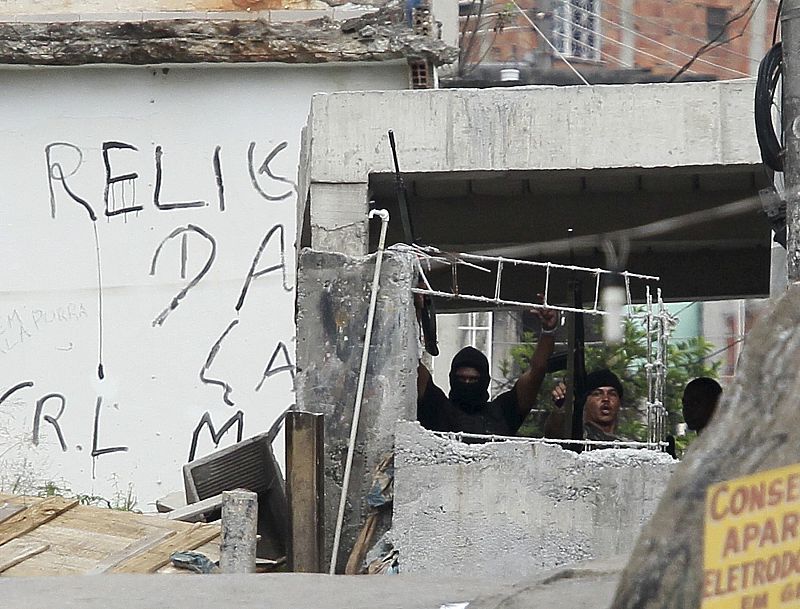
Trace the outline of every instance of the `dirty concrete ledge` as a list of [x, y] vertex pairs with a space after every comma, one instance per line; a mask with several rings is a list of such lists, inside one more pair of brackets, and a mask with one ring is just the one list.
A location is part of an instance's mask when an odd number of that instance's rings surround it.
[[611, 561], [591, 562], [516, 582], [475, 572], [464, 572], [442, 577], [419, 575], [333, 576], [316, 574], [207, 575], [77, 576], [42, 578], [15, 578], [0, 582], [4, 609], [105, 609], [122, 605], [127, 609], [152, 609], [156, 607], [192, 607], [196, 609], [227, 607], [258, 607], [264, 609], [438, 609], [444, 604], [469, 602], [470, 609], [607, 609], [626, 558], [620, 557]]
[[426, 59], [437, 65], [454, 62], [457, 56], [456, 49], [435, 38], [416, 34], [406, 25], [401, 10], [389, 8], [338, 22], [326, 17], [305, 21], [271, 22], [266, 18], [230, 19], [221, 14], [219, 18], [187, 18], [116, 21], [30, 22], [0, 22], [0, 64], [62, 66], [97, 64], [146, 65], [172, 63], [258, 63], [267, 62], [316, 64], [329, 62], [382, 61], [410, 58]]

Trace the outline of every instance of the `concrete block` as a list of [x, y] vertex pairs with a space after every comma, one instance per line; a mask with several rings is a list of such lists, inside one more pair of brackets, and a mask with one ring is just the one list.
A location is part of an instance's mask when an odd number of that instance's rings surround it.
[[607, 558], [632, 551], [639, 530], [651, 516], [677, 463], [665, 453], [647, 450], [617, 449], [595, 450], [577, 454], [554, 445], [524, 442], [466, 444], [430, 433], [414, 422], [398, 423], [395, 446], [395, 492], [392, 536], [405, 572], [423, 572], [434, 575], [470, 572], [488, 575], [522, 577], [589, 558]]
[[337, 252], [357, 256], [367, 254], [368, 240], [367, 221], [368, 207], [368, 187], [367, 183], [345, 184], [311, 183], [310, 188], [310, 215], [312, 247], [317, 250]]
[[[357, 258], [305, 249], [300, 253], [297, 283], [297, 403], [300, 409], [325, 414], [325, 514], [328, 561], [332, 544], [361, 361], [375, 260], [375, 256]], [[387, 251], [383, 262], [358, 435], [338, 564], [342, 570], [367, 511], [364, 499], [370, 486], [373, 469], [385, 452], [391, 450], [394, 442], [394, 428], [397, 420], [414, 418], [416, 401], [417, 329], [411, 289], [416, 280], [411, 256]], [[379, 538], [383, 531], [378, 530], [374, 539]]]

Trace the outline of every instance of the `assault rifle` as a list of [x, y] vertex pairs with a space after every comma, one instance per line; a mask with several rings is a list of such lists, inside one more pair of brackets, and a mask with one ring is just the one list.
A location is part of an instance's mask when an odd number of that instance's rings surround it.
[[[388, 136], [393, 160], [395, 179], [395, 192], [398, 204], [405, 242], [410, 245], [418, 244], [412, 221], [405, 184], [399, 166], [395, 137], [393, 131], [389, 129]], [[419, 311], [418, 320], [422, 328], [426, 352], [436, 357], [439, 353], [437, 341], [436, 314], [432, 298], [428, 295], [422, 295], [423, 304]]]

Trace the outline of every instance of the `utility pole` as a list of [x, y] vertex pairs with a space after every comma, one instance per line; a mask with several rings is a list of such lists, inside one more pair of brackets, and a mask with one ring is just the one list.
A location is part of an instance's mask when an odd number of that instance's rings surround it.
[[785, 146], [784, 171], [786, 202], [788, 277], [790, 283], [800, 281], [800, 0], [784, 0], [782, 7], [781, 22], [781, 31], [783, 59], [783, 94], [782, 117]]

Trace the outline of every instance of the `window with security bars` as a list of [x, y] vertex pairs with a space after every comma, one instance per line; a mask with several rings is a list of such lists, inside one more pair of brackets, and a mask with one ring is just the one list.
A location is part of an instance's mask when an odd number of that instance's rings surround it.
[[554, 37], [553, 44], [565, 56], [590, 60], [600, 60], [600, 0], [555, 0], [554, 7], [554, 26], [553, 31]]

